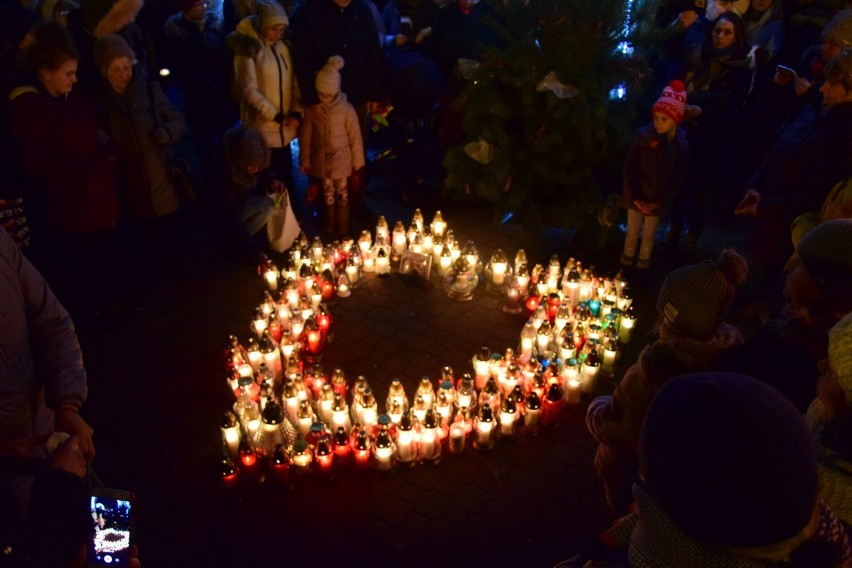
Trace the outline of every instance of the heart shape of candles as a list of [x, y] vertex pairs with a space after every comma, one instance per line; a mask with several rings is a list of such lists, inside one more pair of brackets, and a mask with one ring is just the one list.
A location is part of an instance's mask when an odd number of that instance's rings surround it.
[[[261, 270], [267, 288], [250, 324], [253, 335], [245, 345], [232, 335], [226, 349], [227, 381], [237, 399], [220, 424], [224, 450], [222, 476], [231, 481], [235, 475], [234, 460], [245, 470], [266, 466], [276, 475], [303, 474], [329, 475], [341, 467], [369, 468], [381, 474], [390, 474], [394, 468], [439, 463], [444, 446], [451, 453], [462, 453], [469, 443], [477, 450], [489, 451], [497, 441], [519, 434], [536, 435], [539, 429], [558, 422], [567, 404], [577, 404], [584, 393], [592, 393], [598, 373], [611, 373], [621, 345], [629, 342], [635, 319], [626, 282], [619, 276], [604, 279], [572, 258], [564, 266], [555, 255], [546, 266], [528, 267], [525, 251], [517, 251], [512, 262], [499, 248], [484, 263], [471, 240], [461, 247], [439, 211], [427, 227], [418, 208], [407, 231], [400, 221], [391, 232], [383, 216], [379, 218], [374, 238], [367, 230], [356, 240], [324, 244], [318, 237], [309, 243], [303, 233], [290, 252], [288, 265], [281, 271], [269, 261]], [[450, 299], [468, 301], [483, 278], [488, 293], [505, 296], [504, 312], [527, 315], [517, 347], [495, 352], [485, 346], [472, 356], [469, 368], [457, 372], [445, 365], [436, 384], [425, 376], [409, 398], [398, 378], [392, 381], [381, 414], [379, 402], [364, 376], [349, 384], [341, 368], [328, 375], [321, 365], [333, 324], [329, 301], [349, 297], [360, 281], [397, 271], [429, 281], [434, 265]]]

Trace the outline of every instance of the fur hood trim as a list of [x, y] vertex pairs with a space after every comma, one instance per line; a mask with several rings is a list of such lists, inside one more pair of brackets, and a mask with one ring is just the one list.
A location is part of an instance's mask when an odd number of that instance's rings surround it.
[[83, 2], [81, 7], [85, 29], [97, 38], [117, 32], [134, 21], [138, 13], [144, 5], [144, 0], [117, 0], [113, 2], [101, 0], [89, 0]]
[[260, 52], [262, 45], [259, 39], [249, 36], [238, 31], [229, 33], [226, 39], [226, 43], [235, 55], [253, 58]]

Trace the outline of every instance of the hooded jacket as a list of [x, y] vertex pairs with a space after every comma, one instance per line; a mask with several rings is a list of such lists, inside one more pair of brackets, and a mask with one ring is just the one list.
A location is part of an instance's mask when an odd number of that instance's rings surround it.
[[254, 128], [262, 134], [270, 148], [282, 148], [297, 137], [296, 127], [286, 126], [274, 118], [302, 113], [301, 96], [288, 46], [282, 40], [270, 45], [259, 36], [254, 24], [254, 17], [247, 17], [239, 23], [235, 32], [228, 36], [227, 43], [234, 53], [234, 78], [233, 93], [240, 106], [240, 118], [244, 126]]
[[[4, 329], [0, 337], [0, 440], [5, 441], [41, 435], [52, 432], [54, 417], [52, 410], [63, 404], [80, 408], [87, 398], [87, 381], [80, 348], [70, 316], [38, 272], [23, 255], [9, 235], [0, 229], [0, 307], [0, 328]], [[19, 498], [29, 485], [25, 479], [6, 472], [0, 472], [0, 482], [17, 489], [13, 491]]]

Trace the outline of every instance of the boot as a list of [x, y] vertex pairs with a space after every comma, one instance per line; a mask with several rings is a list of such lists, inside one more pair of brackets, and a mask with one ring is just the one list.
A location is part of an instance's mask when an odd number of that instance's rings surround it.
[[325, 211], [323, 223], [323, 233], [329, 237], [335, 234], [335, 205], [325, 205]]
[[336, 236], [343, 238], [348, 234], [349, 228], [349, 205], [336, 205]]

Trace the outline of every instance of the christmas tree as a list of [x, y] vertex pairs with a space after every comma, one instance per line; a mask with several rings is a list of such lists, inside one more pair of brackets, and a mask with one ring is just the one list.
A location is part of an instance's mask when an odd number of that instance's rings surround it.
[[644, 62], [625, 42], [629, 35], [634, 42], [636, 13], [631, 14], [632, 0], [589, 0], [532, 0], [526, 4], [519, 0], [483, 0], [494, 15], [484, 20], [506, 47], [488, 49], [478, 67], [470, 61], [466, 76], [469, 80], [454, 106], [462, 112], [465, 139], [445, 155], [446, 184], [451, 196], [459, 199], [480, 200], [492, 204], [500, 216], [511, 212], [533, 237], [542, 226], [582, 228], [593, 221], [605, 186], [620, 186], [621, 158], [634, 128], [642, 121], [635, 109], [649, 106], [640, 94], [647, 82]]

